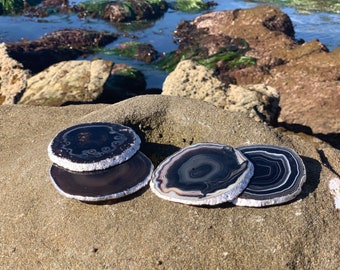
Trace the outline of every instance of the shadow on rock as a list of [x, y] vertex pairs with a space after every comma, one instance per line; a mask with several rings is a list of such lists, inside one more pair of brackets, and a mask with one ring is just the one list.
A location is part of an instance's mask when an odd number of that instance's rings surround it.
[[318, 161], [312, 158], [303, 156], [301, 157], [305, 165], [306, 169], [306, 176], [307, 176], [305, 184], [302, 187], [301, 193], [292, 201], [294, 201], [308, 197], [311, 193], [315, 191], [319, 184], [320, 183], [321, 165]]

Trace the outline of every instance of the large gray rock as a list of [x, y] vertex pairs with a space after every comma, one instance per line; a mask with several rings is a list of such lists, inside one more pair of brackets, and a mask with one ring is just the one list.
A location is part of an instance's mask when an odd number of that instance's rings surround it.
[[30, 72], [24, 69], [22, 64], [10, 57], [8, 55], [5, 43], [1, 43], [0, 46], [0, 104], [15, 104], [18, 100], [23, 92], [26, 88], [27, 84], [27, 80], [30, 76]]
[[[331, 171], [340, 172], [339, 151], [317, 141], [310, 142], [302, 137], [282, 134], [239, 113], [225, 111], [198, 100], [158, 95], [137, 97], [112, 105], [87, 105], [60, 107], [12, 106], [0, 106], [0, 154], [1, 158], [0, 191], [0, 268], [5, 269], [155, 269], [337, 269], [340, 263], [339, 253], [340, 241], [338, 232], [340, 224], [339, 211], [335, 209], [328, 187], [329, 180], [339, 177]], [[292, 202], [284, 205], [259, 209], [236, 207], [226, 204], [216, 207], [193, 207], [162, 200], [157, 197], [147, 188], [135, 195], [111, 204], [96, 205], [83, 203], [62, 197], [54, 188], [49, 179], [49, 170], [51, 163], [47, 156], [47, 146], [58, 131], [71, 125], [90, 121], [112, 121], [132, 126], [142, 138], [142, 149], [157, 165], [164, 157], [189, 144], [205, 141], [224, 143], [234, 146], [257, 143], [266, 143], [291, 147], [301, 155], [307, 170], [307, 180], [299, 197]]]
[[213, 70], [196, 63], [190, 60], [184, 60], [177, 65], [174, 71], [170, 73], [164, 81], [162, 94], [165, 95], [179, 96], [198, 99], [211, 103], [217, 107], [232, 111], [240, 112], [244, 112], [257, 121], [265, 121], [273, 125], [277, 124], [280, 108], [279, 106], [280, 96], [277, 90], [272, 87], [262, 84], [244, 86], [231, 84], [227, 86], [214, 76]]

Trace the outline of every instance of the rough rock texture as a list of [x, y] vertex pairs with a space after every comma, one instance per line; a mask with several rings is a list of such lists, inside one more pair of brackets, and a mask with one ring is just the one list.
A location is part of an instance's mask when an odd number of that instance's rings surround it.
[[27, 83], [27, 88], [20, 100], [19, 104], [39, 105], [58, 106], [62, 105], [68, 102], [91, 102], [97, 99], [102, 93], [104, 88], [103, 87], [109, 76], [114, 62], [108, 60], [80, 61], [74, 60], [57, 63], [51, 66], [45, 70], [30, 78]]
[[280, 110], [279, 104], [280, 96], [276, 89], [267, 85], [263, 84], [257, 84], [253, 85], [242, 86], [236, 85], [230, 85], [227, 94], [226, 104], [224, 108], [231, 111], [238, 111], [247, 113], [249, 117], [253, 118], [257, 121], [265, 121], [269, 123], [274, 126], [278, 123], [277, 122]]
[[[133, 73], [134, 69], [129, 66], [121, 64], [115, 65], [111, 60], [95, 60], [91, 61], [83, 60], [74, 60], [57, 63], [53, 65], [45, 70], [30, 78], [27, 83], [27, 88], [18, 103], [21, 104], [36, 105], [59, 106], [69, 104], [75, 104], [96, 102], [113, 103], [138, 94], [137, 90], [144, 92], [146, 83], [143, 77], [134, 78], [130, 76], [129, 72]], [[129, 92], [129, 87], [126, 87], [127, 81], [134, 88], [135, 92]]]
[[25, 68], [30, 70], [34, 73], [37, 73], [54, 64], [63, 61], [76, 59], [82, 55], [92, 53], [95, 48], [102, 47], [112, 42], [118, 38], [116, 34], [105, 32], [100, 32], [92, 30], [72, 29], [65, 29], [63, 30], [59, 30], [48, 34], [37, 40], [31, 41], [26, 40], [13, 43], [7, 43], [6, 45], [9, 56], [22, 63]]
[[220, 39], [221, 35], [245, 39], [251, 48], [245, 55], [257, 58], [257, 65], [241, 69], [227, 70], [222, 66], [218, 72], [220, 77], [234, 77], [238, 84], [250, 84], [265, 83], [275, 88], [280, 92], [281, 98], [280, 105], [282, 109], [279, 121], [289, 124], [310, 127], [314, 133], [340, 133], [340, 123], [338, 115], [340, 114], [340, 48], [330, 52], [321, 44], [317, 41], [311, 41], [301, 45], [294, 40], [294, 29], [289, 17], [278, 9], [267, 6], [261, 6], [251, 9], [213, 12], [200, 15], [190, 23], [199, 30], [204, 30], [208, 36], [214, 35]]
[[153, 1], [145, 0], [126, 0], [124, 1], [113, 1], [108, 3], [105, 8], [103, 12], [103, 18], [112, 22], [126, 22], [130, 21], [147, 19], [148, 20], [152, 19], [156, 19], [162, 16], [167, 8], [167, 2], [162, 0], [157, 1], [151, 0]]
[[27, 84], [27, 80], [30, 76], [30, 72], [28, 70], [24, 70], [23, 65], [15, 60], [8, 56], [5, 43], [1, 43], [0, 46], [0, 104], [12, 104], [16, 103], [20, 95], [26, 88]]
[[[228, 112], [198, 100], [158, 95], [137, 97], [112, 105], [87, 105], [60, 107], [20, 106], [0, 105], [0, 154], [2, 162], [0, 178], [0, 269], [35, 269], [39, 268], [56, 269], [278, 269], [337, 269], [340, 263], [339, 210], [335, 209], [328, 187], [329, 180], [337, 177], [331, 170], [340, 172], [339, 152], [320, 142], [311, 143], [301, 137], [281, 134], [261, 123], [256, 122], [240, 113]], [[82, 203], [62, 197], [54, 188], [49, 179], [50, 162], [47, 156], [47, 146], [58, 131], [71, 125], [89, 121], [111, 121], [125, 124], [134, 128], [143, 140], [142, 149], [156, 164], [180, 147], [203, 141], [209, 141], [237, 146], [249, 143], [266, 143], [291, 147], [301, 155], [307, 169], [307, 181], [300, 196], [292, 202], [284, 205], [258, 209], [236, 207], [226, 204], [216, 207], [194, 207], [173, 203], [159, 199], [147, 188], [135, 195], [115, 203], [98, 205]], [[321, 152], [329, 161], [323, 162]]]
[[162, 94], [167, 95], [188, 97], [203, 100], [213, 104], [217, 107], [232, 111], [246, 112], [251, 117], [259, 121], [265, 121], [273, 125], [277, 124], [278, 115], [280, 111], [279, 104], [280, 97], [278, 92], [273, 88], [263, 84], [243, 86], [235, 85], [229, 85], [228, 87], [223, 83], [213, 74], [213, 70], [209, 69], [190, 60], [184, 60], [177, 65], [175, 70], [168, 75], [164, 82]]

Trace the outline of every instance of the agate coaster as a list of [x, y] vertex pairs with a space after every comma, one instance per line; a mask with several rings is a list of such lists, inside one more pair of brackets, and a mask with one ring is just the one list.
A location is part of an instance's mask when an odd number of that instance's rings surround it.
[[150, 182], [151, 190], [158, 196], [163, 199], [184, 204], [199, 205], [213, 205], [218, 204], [235, 199], [245, 188], [248, 184], [250, 179], [253, 174], [253, 166], [243, 154], [238, 150], [228, 146], [214, 143], [200, 143], [184, 148], [170, 156], [159, 165], [155, 171]]
[[141, 142], [139, 136], [130, 128], [119, 124], [103, 122], [94, 122], [76, 125], [68, 128], [58, 133], [48, 146], [48, 154], [51, 160], [57, 165], [66, 169], [79, 172], [84, 171], [102, 170], [119, 164], [129, 159], [138, 151]]
[[259, 207], [280, 204], [287, 202], [295, 198], [301, 191], [302, 186], [306, 179], [306, 170], [303, 161], [294, 150], [283, 147], [268, 145], [251, 145], [247, 146], [237, 147], [254, 165], [254, 174], [245, 190], [232, 202], [236, 205], [240, 206]]
[[151, 177], [153, 169], [153, 165], [149, 158], [139, 151], [134, 156], [127, 161], [108, 169], [90, 172], [78, 172], [70, 171], [53, 164], [50, 171], [51, 180], [56, 189], [63, 195], [69, 198], [83, 201], [94, 202], [116, 199], [130, 194], [135, 192], [147, 185]]

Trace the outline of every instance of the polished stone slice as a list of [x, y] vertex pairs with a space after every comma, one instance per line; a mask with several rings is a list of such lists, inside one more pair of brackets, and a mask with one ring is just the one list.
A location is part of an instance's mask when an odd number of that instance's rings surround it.
[[101, 170], [121, 163], [129, 159], [138, 151], [141, 142], [139, 137], [131, 128], [119, 124], [103, 122], [94, 122], [92, 123], [86, 123], [72, 126], [58, 133], [48, 146], [48, 154], [53, 163], [64, 168], [74, 171], [86, 171]]
[[52, 182], [56, 189], [63, 195], [69, 198], [84, 201], [102, 201], [119, 198], [135, 192], [147, 185], [151, 177], [153, 170], [153, 165], [149, 158], [139, 151], [131, 158], [131, 159], [113, 167], [103, 170], [88, 172], [77, 172], [66, 170], [54, 164], [51, 166], [50, 174]]
[[245, 190], [232, 202], [236, 205], [242, 206], [259, 207], [279, 204], [287, 202], [295, 198], [301, 191], [302, 186], [306, 178], [306, 170], [303, 161], [294, 150], [283, 147], [268, 145], [251, 145], [247, 146], [237, 147], [254, 165], [254, 174]]
[[200, 143], [184, 148], [170, 156], [157, 167], [150, 182], [151, 190], [158, 196], [166, 200], [187, 204], [198, 205], [213, 205], [233, 200], [241, 193], [248, 184], [253, 172], [253, 166], [240, 151], [229, 146], [212, 143]]

